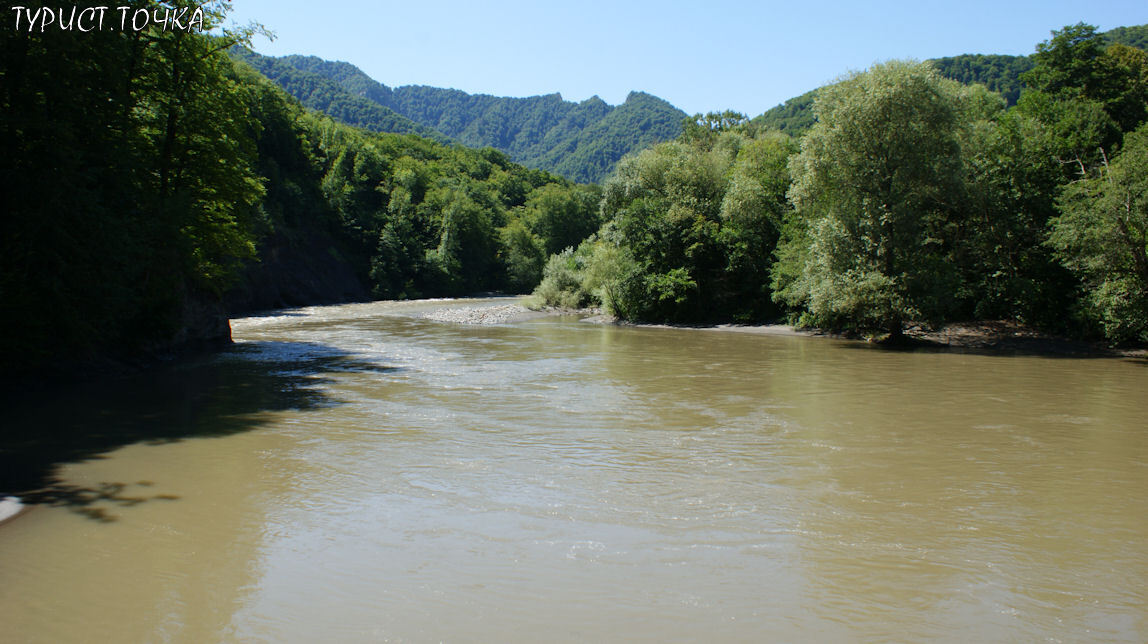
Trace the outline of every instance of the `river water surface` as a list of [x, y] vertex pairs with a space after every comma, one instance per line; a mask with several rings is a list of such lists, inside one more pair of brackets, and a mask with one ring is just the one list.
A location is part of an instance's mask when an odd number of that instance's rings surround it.
[[431, 307], [475, 304], [415, 302], [312, 308], [232, 321], [237, 346], [221, 355], [131, 380], [95, 385], [10, 409], [8, 427], [43, 437], [11, 468], [31, 477], [45, 467], [44, 445], [71, 461], [51, 471], [37, 508], [0, 527], [0, 640], [16, 642], [711, 641], [1147, 641], [1148, 637], [1148, 365], [1144, 361], [888, 351], [831, 339], [588, 324], [567, 316], [480, 327], [420, 318]]

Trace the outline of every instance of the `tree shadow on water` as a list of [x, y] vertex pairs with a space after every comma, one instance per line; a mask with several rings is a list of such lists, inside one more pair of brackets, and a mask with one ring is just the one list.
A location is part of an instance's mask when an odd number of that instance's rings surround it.
[[1132, 360], [1119, 351], [1111, 349], [1100, 344], [1066, 339], [1021, 337], [1011, 338], [990, 338], [949, 343], [928, 339], [907, 337], [897, 342], [853, 342], [840, 345], [846, 349], [908, 354], [914, 353], [961, 354], [967, 355], [1033, 357], [1064, 359], [1104, 359], [1123, 358]]
[[138, 492], [134, 494], [128, 492], [128, 488], [134, 486], [150, 486], [152, 482], [142, 481], [132, 484], [102, 482], [94, 487], [84, 487], [56, 480], [43, 487], [25, 493], [21, 500], [26, 504], [64, 506], [76, 513], [101, 523], [112, 523], [117, 517], [102, 506], [110, 504], [123, 508], [131, 507], [152, 500], [173, 501], [181, 499], [178, 495], [166, 494], [143, 495]]
[[343, 403], [325, 391], [332, 374], [352, 372], [387, 373], [396, 369], [321, 344], [290, 342], [252, 342], [237, 344], [218, 354], [166, 365], [126, 378], [68, 386], [4, 401], [0, 416], [0, 496], [16, 495], [28, 503], [64, 506], [103, 523], [114, 520], [101, 506], [129, 507], [151, 500], [174, 501], [178, 496], [145, 494], [150, 482], [131, 483], [110, 482], [91, 487], [76, 486], [61, 479], [55, 474], [60, 464], [96, 459], [117, 448], [132, 444], [163, 444], [190, 438], [221, 437], [252, 430], [268, 421], [265, 412], [318, 410]]

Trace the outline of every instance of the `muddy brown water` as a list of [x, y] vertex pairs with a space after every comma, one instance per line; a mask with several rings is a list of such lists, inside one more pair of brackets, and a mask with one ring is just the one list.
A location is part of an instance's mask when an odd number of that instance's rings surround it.
[[[415, 302], [322, 307], [233, 321], [235, 350], [130, 381], [95, 385], [9, 410], [10, 426], [40, 432], [72, 461], [48, 471], [44, 503], [0, 528], [0, 640], [13, 642], [724, 641], [1147, 641], [1148, 629], [1148, 365], [1144, 361], [887, 351], [833, 339], [606, 326], [553, 317], [484, 327], [419, 318], [435, 306], [483, 306], [485, 302]], [[48, 461], [27, 456], [29, 472]]]

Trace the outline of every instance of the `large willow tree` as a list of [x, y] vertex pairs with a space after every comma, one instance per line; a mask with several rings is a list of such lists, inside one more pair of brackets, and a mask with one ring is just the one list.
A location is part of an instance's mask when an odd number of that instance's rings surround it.
[[779, 299], [809, 312], [812, 323], [823, 326], [884, 329], [896, 338], [907, 320], [938, 318], [947, 305], [953, 274], [942, 258], [938, 232], [959, 203], [961, 156], [958, 140], [958, 84], [941, 78], [928, 64], [893, 60], [820, 90], [815, 107], [818, 121], [802, 141], [801, 151], [789, 163], [794, 180], [789, 194], [798, 211], [788, 246], [780, 250], [781, 264], [775, 273]]

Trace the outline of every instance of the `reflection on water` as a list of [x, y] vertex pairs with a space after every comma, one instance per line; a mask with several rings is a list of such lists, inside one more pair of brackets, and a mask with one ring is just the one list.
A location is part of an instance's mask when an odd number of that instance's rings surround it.
[[14, 416], [20, 428], [40, 428], [29, 441], [5, 443], [7, 489], [40, 489], [45, 506], [0, 528], [0, 620], [18, 641], [77, 641], [89, 637], [94, 625], [115, 641], [646, 640], [1145, 640], [1148, 635], [1148, 441], [1144, 429], [1148, 368], [1135, 362], [862, 350], [836, 340], [601, 326], [561, 318], [482, 328], [419, 319], [430, 303], [377, 303], [310, 309], [234, 322], [235, 350], [214, 359], [25, 405]]

